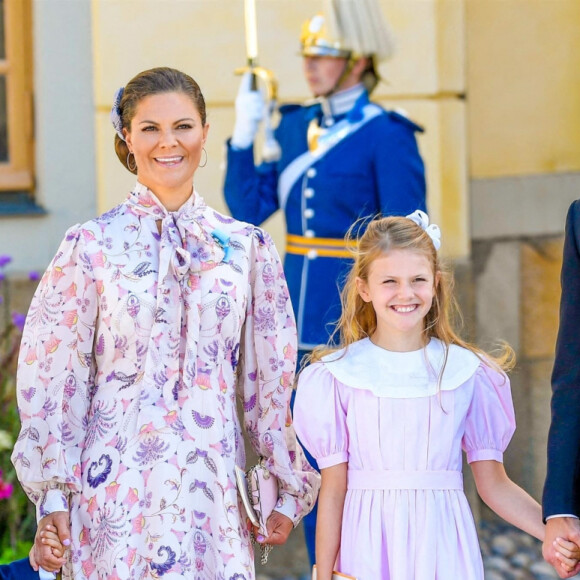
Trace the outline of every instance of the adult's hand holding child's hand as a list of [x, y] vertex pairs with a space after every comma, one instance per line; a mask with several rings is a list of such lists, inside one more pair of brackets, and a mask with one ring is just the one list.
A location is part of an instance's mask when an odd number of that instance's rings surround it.
[[[58, 511], [50, 514], [41, 519], [38, 526], [34, 544], [29, 557], [32, 566], [37, 572], [39, 566], [49, 572], [55, 572], [61, 569], [66, 560], [63, 556], [63, 552], [62, 547], [67, 548], [70, 544], [70, 532], [69, 513], [64, 511]], [[49, 538], [47, 532], [52, 530], [56, 531], [60, 545], [55, 545], [55, 541]]]

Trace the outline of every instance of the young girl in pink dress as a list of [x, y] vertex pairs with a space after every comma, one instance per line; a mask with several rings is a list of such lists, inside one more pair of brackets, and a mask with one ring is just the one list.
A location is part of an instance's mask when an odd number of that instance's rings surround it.
[[[315, 350], [312, 363], [300, 375], [293, 420], [299, 439], [317, 460], [322, 476], [316, 535], [317, 580], [330, 580], [333, 568], [361, 580], [482, 580], [484, 573], [474, 521], [463, 490], [462, 449], [466, 452], [481, 498], [502, 518], [541, 540], [544, 534], [540, 505], [505, 475], [502, 457], [516, 427], [507, 371], [514, 365], [513, 351], [505, 345], [500, 356], [491, 356], [457, 337], [449, 320], [455, 304], [451, 291], [451, 279], [439, 263], [440, 232], [421, 211], [406, 217], [390, 217], [372, 221], [359, 242], [354, 265], [343, 290], [343, 311], [338, 325], [342, 348]], [[580, 555], [573, 544], [561, 541], [559, 547], [565, 568], [571, 571]]]

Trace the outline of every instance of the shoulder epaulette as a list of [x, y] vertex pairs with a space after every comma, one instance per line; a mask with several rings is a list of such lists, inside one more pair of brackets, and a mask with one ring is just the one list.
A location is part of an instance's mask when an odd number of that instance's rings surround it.
[[424, 132], [424, 128], [414, 122], [406, 116], [403, 112], [393, 111], [388, 111], [390, 118], [394, 121], [402, 124], [416, 132]]

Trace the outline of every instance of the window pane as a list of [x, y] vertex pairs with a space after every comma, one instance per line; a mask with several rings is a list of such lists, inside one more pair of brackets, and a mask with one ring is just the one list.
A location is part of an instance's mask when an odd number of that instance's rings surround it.
[[6, 59], [5, 40], [5, 0], [0, 0], [0, 59]]
[[6, 162], [9, 160], [8, 151], [8, 135], [7, 118], [6, 95], [6, 78], [4, 75], [0, 75], [0, 162]]

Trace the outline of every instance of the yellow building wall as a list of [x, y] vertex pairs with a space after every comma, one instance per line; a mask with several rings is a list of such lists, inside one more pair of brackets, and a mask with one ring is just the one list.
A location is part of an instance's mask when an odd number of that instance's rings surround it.
[[580, 1], [573, 0], [466, 0], [466, 19], [468, 70], [467, 78], [469, 107], [468, 120], [470, 147], [470, 174], [476, 178], [580, 171]]
[[[234, 69], [245, 64], [243, 0], [92, 0], [95, 90], [98, 163], [98, 201], [101, 212], [120, 202], [133, 185], [134, 179], [116, 159], [113, 148], [114, 133], [108, 118], [114, 92], [139, 71], [156, 66], [166, 65], [186, 71], [198, 81], [206, 99], [210, 129], [207, 145], [208, 165], [196, 173], [196, 190], [215, 208], [225, 210], [222, 194], [225, 140], [230, 136], [234, 121], [234, 102], [239, 81], [233, 74]], [[428, 204], [432, 219], [442, 226], [444, 233], [444, 252], [452, 256], [467, 256], [469, 249], [465, 108], [462, 96], [465, 91], [464, 0], [389, 0], [382, 2], [383, 10], [395, 34], [397, 53], [391, 61], [381, 64], [380, 71], [387, 82], [380, 85], [373, 97], [387, 108], [404, 107], [413, 120], [425, 127], [426, 133], [419, 137], [419, 145], [428, 170]], [[279, 81], [280, 102], [301, 102], [310, 96], [302, 72], [298, 38], [302, 23], [322, 7], [322, 2], [313, 0], [256, 0], [261, 65], [274, 71]], [[283, 247], [283, 220], [278, 215], [265, 225], [279, 246]]]

